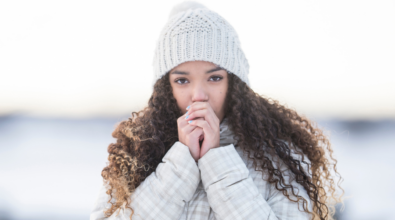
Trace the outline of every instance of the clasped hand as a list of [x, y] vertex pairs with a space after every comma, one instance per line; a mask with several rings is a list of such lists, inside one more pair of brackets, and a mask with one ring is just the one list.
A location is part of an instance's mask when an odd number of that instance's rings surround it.
[[195, 102], [189, 106], [186, 113], [177, 119], [179, 141], [185, 145], [189, 147], [192, 157], [197, 161], [207, 153], [210, 149], [214, 148], [219, 147], [220, 139], [220, 121], [216, 115], [210, 104], [207, 102]]

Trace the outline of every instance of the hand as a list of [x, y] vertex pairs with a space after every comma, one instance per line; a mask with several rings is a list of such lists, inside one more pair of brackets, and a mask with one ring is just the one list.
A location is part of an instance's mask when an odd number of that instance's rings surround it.
[[[192, 156], [196, 162], [197, 162], [200, 157], [200, 147], [199, 140], [202, 140], [204, 135], [203, 130], [203, 129], [197, 126], [190, 125], [186, 119], [185, 121], [186, 114], [183, 115], [177, 119], [179, 141], [188, 147]], [[199, 119], [202, 120], [204, 119]]]
[[[216, 115], [210, 104], [207, 102], [196, 102], [191, 104], [186, 114], [189, 117], [184, 120], [190, 122], [189, 125], [193, 129], [196, 125], [199, 128], [203, 129], [204, 136], [203, 137], [203, 142], [201, 146], [200, 151], [199, 159], [205, 155], [210, 149], [215, 148], [220, 146], [220, 121]], [[203, 118], [203, 120], [198, 120], [199, 118]]]

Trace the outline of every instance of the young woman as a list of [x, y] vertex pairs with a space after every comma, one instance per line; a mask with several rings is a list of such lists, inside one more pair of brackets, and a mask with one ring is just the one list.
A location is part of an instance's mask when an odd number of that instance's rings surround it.
[[321, 130], [315, 127], [312, 122], [292, 110], [281, 105], [276, 101], [260, 96], [249, 87], [248, 73], [249, 65], [240, 46], [237, 34], [230, 24], [219, 15], [197, 2], [184, 2], [174, 7], [158, 41], [154, 62], [155, 79], [154, 90], [147, 107], [140, 111], [132, 113], [132, 117], [120, 123], [112, 134], [117, 141], [108, 146], [109, 162], [102, 172], [104, 183], [90, 218], [91, 220], [106, 219], [280, 219], [333, 219], [334, 204], [341, 201], [342, 195], [337, 195], [333, 175], [337, 173], [330, 143]]

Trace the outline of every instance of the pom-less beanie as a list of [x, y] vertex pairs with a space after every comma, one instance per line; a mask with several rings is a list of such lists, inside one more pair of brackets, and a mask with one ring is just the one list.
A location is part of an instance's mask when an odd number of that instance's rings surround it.
[[153, 61], [154, 73], [154, 77], [153, 84], [170, 70], [182, 63], [189, 61], [209, 61], [225, 69], [228, 73], [236, 75], [250, 87], [248, 76], [249, 70], [249, 64], [242, 50], [238, 36], [234, 28], [227, 21], [214, 11], [210, 10], [205, 6], [195, 1], [184, 1], [174, 6], [170, 13], [168, 21], [163, 29], [157, 42]]

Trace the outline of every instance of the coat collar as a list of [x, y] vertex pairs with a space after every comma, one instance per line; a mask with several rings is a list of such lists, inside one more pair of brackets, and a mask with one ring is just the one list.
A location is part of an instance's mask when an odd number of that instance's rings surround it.
[[225, 117], [220, 124], [220, 146], [225, 146], [231, 144], [233, 144], [235, 147], [237, 143], [237, 140], [234, 140], [234, 135], [233, 131], [229, 128], [229, 126], [228, 122], [227, 117]]

